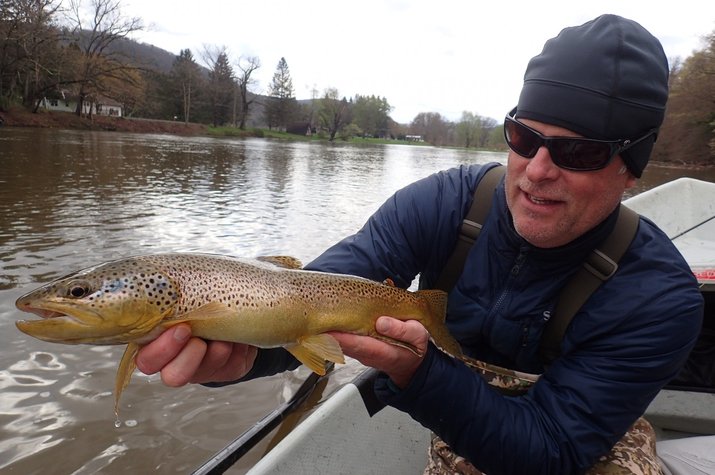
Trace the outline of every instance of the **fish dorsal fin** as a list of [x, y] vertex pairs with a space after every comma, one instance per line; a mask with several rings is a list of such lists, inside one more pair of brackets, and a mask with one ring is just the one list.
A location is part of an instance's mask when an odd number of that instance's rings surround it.
[[199, 320], [208, 320], [235, 316], [236, 310], [221, 302], [211, 302], [197, 308], [171, 318], [166, 320], [171, 321], [171, 325], [182, 322], [187, 322]]
[[119, 406], [119, 402], [122, 392], [129, 384], [133, 373], [136, 367], [135, 357], [139, 349], [139, 345], [135, 343], [129, 343], [126, 348], [120, 361], [115, 380], [115, 389], [114, 393], [115, 399], [115, 416], [118, 421]]
[[330, 335], [325, 333], [301, 338], [297, 344], [284, 347], [298, 360], [316, 373], [322, 376], [326, 373], [325, 364], [325, 360], [337, 363], [344, 364], [345, 362], [343, 353], [337, 341]]
[[302, 269], [302, 264], [300, 260], [296, 258], [289, 256], [262, 256], [255, 259], [260, 261], [269, 263], [283, 268], [290, 269]]
[[391, 287], [396, 287], [396, 285], [392, 278], [387, 277], [383, 282], [383, 284], [388, 286]]

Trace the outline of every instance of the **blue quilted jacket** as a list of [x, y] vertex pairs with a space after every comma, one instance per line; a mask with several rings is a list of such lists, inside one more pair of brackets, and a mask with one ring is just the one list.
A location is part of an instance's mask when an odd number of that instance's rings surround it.
[[[619, 271], [590, 297], [573, 319], [562, 341], [561, 356], [544, 369], [538, 355], [539, 340], [561, 286], [580, 266], [590, 251], [614, 228], [616, 213], [580, 239], [558, 249], [537, 249], [516, 234], [506, 204], [503, 183], [495, 191], [493, 204], [479, 239], [468, 256], [463, 273], [449, 297], [447, 324], [466, 352], [475, 358], [521, 371], [544, 374], [526, 396], [512, 397], [502, 396], [462, 364], [432, 348], [408, 388], [397, 392], [384, 376], [378, 379], [375, 390], [381, 400], [405, 412], [444, 439], [453, 449], [487, 474], [567, 474], [584, 472], [622, 436], [685, 361], [701, 328], [703, 301], [689, 267], [664, 233], [643, 217], [634, 240], [619, 264]], [[399, 191], [386, 202], [357, 233], [336, 244], [309, 265], [309, 269], [359, 275], [380, 281], [390, 277], [398, 286], [407, 287], [419, 274], [421, 287], [429, 288], [436, 280], [455, 245], [461, 221], [471, 205], [476, 185], [489, 166], [471, 165], [436, 173]]]

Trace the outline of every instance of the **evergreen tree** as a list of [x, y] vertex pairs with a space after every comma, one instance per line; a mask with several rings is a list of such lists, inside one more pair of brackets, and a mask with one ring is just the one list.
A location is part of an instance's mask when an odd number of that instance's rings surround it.
[[233, 104], [234, 88], [234, 83], [233, 70], [230, 64], [226, 51], [221, 51], [214, 60], [211, 70], [209, 71], [208, 88], [212, 112], [212, 122], [215, 127], [226, 124], [229, 119]]
[[266, 119], [269, 129], [276, 127], [280, 127], [284, 128], [290, 123], [297, 108], [297, 102], [294, 96], [294, 90], [292, 80], [287, 63], [284, 57], [280, 58], [269, 89], [269, 101], [266, 105]]
[[366, 136], [379, 137], [386, 137], [388, 133], [389, 114], [392, 108], [385, 98], [377, 97], [373, 95], [369, 96], [364, 96], [356, 95], [352, 106], [353, 122]]

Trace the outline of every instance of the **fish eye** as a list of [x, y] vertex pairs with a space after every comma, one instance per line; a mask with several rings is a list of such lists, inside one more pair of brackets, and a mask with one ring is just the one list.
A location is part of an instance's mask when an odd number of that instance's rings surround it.
[[68, 287], [68, 297], [77, 298], [82, 298], [90, 294], [91, 290], [89, 284], [85, 282], [72, 282]]

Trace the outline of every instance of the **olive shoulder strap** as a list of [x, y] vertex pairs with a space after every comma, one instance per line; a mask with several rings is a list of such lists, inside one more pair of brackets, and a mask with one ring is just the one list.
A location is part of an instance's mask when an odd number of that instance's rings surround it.
[[477, 185], [474, 194], [472, 205], [463, 220], [455, 247], [436, 282], [434, 288], [449, 292], [454, 286], [462, 273], [469, 251], [478, 238], [491, 206], [494, 192], [501, 179], [505, 174], [506, 166], [497, 166], [488, 170], [483, 176]]
[[619, 210], [617, 221], [612, 231], [600, 245], [591, 252], [581, 267], [566, 283], [559, 293], [552, 315], [546, 325], [540, 341], [540, 355], [543, 362], [549, 363], [560, 355], [560, 344], [572, 318], [601, 284], [611, 278], [617, 271], [619, 261], [630, 245], [637, 231], [639, 223], [639, 215], [625, 205], [621, 204]]
[[[573, 317], [600, 285], [614, 275], [618, 268], [618, 262], [630, 245], [636, 233], [639, 222], [639, 215], [621, 203], [617, 220], [613, 230], [601, 244], [590, 253], [583, 265], [567, 282], [558, 295], [552, 316], [547, 323], [540, 342], [540, 355], [543, 361], [548, 364], [560, 355], [560, 344], [567, 328]], [[433, 288], [449, 292], [455, 285], [463, 270], [469, 251], [478, 238], [491, 206], [494, 191], [505, 173], [505, 167], [497, 166], [487, 171], [478, 184], [475, 191], [472, 205], [463, 221], [455, 247]]]

